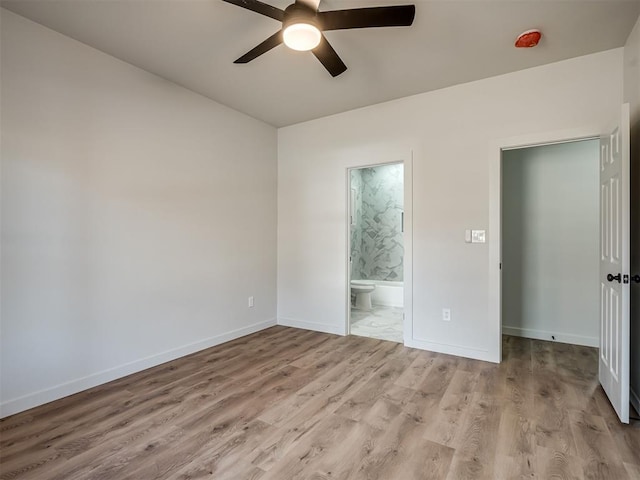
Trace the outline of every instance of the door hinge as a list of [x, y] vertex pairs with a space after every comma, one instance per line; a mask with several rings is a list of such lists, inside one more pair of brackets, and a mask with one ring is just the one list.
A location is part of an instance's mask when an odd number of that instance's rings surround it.
[[624, 284], [628, 284], [629, 282], [629, 276], [628, 274], [624, 274], [623, 277], [623, 282]]
[[499, 264], [499, 268], [501, 271], [502, 267], [502, 263]]

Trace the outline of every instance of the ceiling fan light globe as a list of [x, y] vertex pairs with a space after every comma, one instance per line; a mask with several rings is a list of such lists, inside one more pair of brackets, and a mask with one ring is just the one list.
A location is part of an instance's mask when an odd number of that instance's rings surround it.
[[286, 46], [294, 50], [301, 51], [306, 51], [311, 50], [318, 46], [321, 40], [321, 31], [315, 26], [308, 23], [294, 23], [286, 27], [283, 33], [283, 40]]

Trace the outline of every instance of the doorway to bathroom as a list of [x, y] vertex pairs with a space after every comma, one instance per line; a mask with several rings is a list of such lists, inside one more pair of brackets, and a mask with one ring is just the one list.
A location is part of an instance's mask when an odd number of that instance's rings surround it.
[[348, 330], [349, 334], [403, 343], [405, 311], [404, 299], [405, 275], [405, 165], [401, 162], [369, 166], [350, 169], [348, 173], [349, 193], [348, 197], [349, 225], [349, 270], [350, 302], [348, 312]]

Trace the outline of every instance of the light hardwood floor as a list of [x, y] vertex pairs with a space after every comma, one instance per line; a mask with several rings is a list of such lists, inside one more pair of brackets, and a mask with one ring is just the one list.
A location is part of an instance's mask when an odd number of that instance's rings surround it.
[[597, 353], [595, 349], [512, 337], [504, 337], [504, 362], [498, 365], [406, 348], [399, 344], [355, 336], [343, 337], [283, 327], [274, 328], [171, 362], [0, 421], [0, 479], [139, 479], [278, 479], [393, 479], [606, 479], [619, 480], [640, 478], [640, 428], [620, 425], [597, 382]]

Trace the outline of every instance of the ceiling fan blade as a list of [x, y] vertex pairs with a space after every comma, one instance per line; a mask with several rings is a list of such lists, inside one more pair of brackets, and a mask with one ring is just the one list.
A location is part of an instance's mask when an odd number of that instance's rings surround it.
[[283, 42], [282, 29], [245, 54], [236, 60], [235, 59], [234, 63], [239, 64], [243, 64], [247, 63], [270, 50], [279, 45]]
[[323, 34], [320, 44], [312, 50], [312, 52], [334, 78], [335, 77], [346, 71], [347, 67], [327, 40]]
[[319, 5], [321, 0], [296, 0], [295, 3], [298, 4], [302, 4], [307, 7], [313, 9], [314, 11], [318, 11]]
[[333, 30], [378, 27], [405, 26], [410, 26], [413, 22], [415, 15], [415, 5], [397, 5], [399, 6], [374, 7], [332, 11], [318, 12], [318, 17], [322, 26], [322, 30]]
[[269, 17], [279, 21], [284, 21], [284, 11], [270, 5], [264, 3], [257, 0], [222, 0], [228, 3], [238, 6]]

